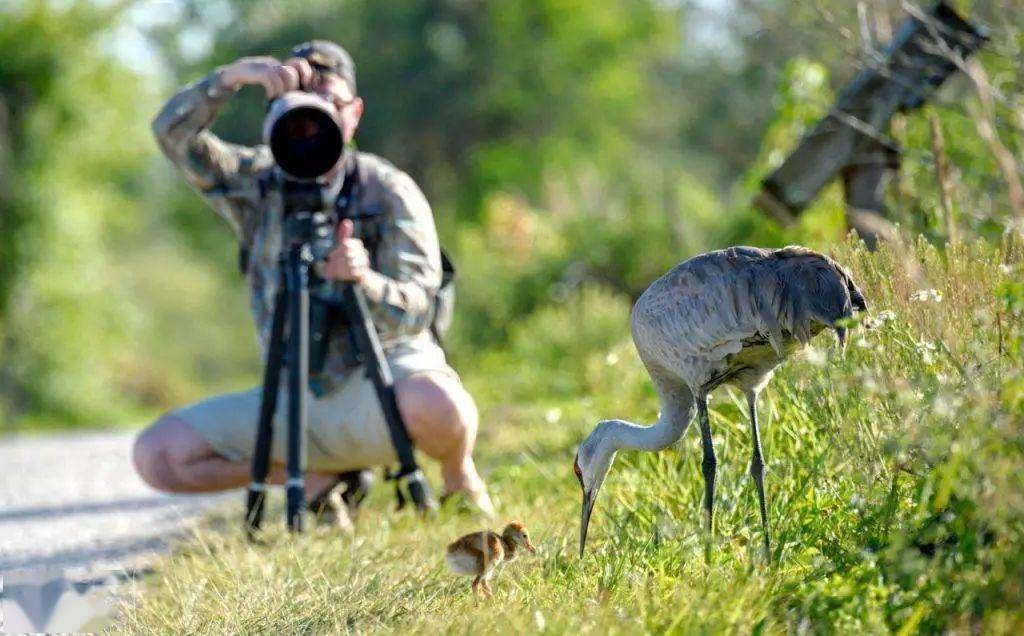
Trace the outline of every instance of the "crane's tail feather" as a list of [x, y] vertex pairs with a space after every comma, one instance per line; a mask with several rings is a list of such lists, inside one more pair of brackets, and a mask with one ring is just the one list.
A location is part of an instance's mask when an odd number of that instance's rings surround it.
[[851, 300], [854, 311], [867, 311], [867, 303], [861, 291], [855, 284], [850, 276], [845, 271], [847, 287]]

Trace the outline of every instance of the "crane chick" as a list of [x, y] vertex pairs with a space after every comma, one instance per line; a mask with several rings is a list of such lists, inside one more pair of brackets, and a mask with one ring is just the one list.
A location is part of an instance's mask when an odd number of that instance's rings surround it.
[[474, 576], [471, 588], [476, 595], [481, 589], [486, 596], [490, 597], [492, 593], [489, 581], [493, 576], [498, 565], [515, 559], [521, 548], [535, 554], [536, 548], [530, 539], [528, 531], [522, 522], [514, 521], [506, 526], [500, 535], [489, 530], [485, 530], [465, 535], [448, 545], [446, 559], [452, 571], [458, 574]]
[[621, 449], [660, 450], [677, 441], [687, 429], [696, 406], [703, 448], [704, 508], [709, 535], [713, 528], [713, 498], [717, 463], [708, 416], [708, 394], [721, 384], [729, 383], [745, 392], [750, 415], [752, 442], [750, 473], [757, 487], [766, 559], [772, 559], [763, 482], [764, 465], [756, 415], [756, 398], [777, 367], [797, 348], [825, 328], [832, 328], [843, 346], [847, 335], [843, 320], [866, 308], [866, 301], [846, 270], [830, 258], [799, 245], [778, 249], [735, 247], [702, 254], [680, 264], [652, 284], [634, 304], [631, 322], [634, 344], [659, 396], [661, 411], [657, 423], [643, 427], [621, 420], [602, 420], [580, 446], [573, 468], [582, 488], [580, 552], [583, 556], [589, 523], [597, 494], [609, 471], [616, 452]]

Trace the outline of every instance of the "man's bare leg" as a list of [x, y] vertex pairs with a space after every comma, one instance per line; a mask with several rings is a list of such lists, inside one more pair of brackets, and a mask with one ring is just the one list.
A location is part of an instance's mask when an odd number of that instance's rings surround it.
[[[426, 455], [440, 462], [445, 493], [464, 492], [484, 513], [493, 514], [493, 508], [472, 457], [478, 426], [478, 414], [474, 401], [457, 380], [445, 374], [428, 372], [413, 375], [397, 383], [396, 394], [400, 410], [414, 442]], [[158, 490], [180, 493], [205, 493], [243, 487], [249, 483], [251, 476], [250, 460], [232, 461], [218, 454], [199, 432], [177, 417], [169, 413], [141, 433], [137, 439], [133, 453], [137, 471], [145, 481]], [[307, 492], [310, 497], [317, 495], [336, 478], [333, 474], [308, 471], [306, 476]], [[270, 483], [283, 483], [285, 472], [282, 465], [274, 464], [268, 477]]]
[[[195, 429], [173, 415], [166, 415], [137, 436], [133, 452], [133, 458], [137, 472], [150, 486], [158, 490], [177, 493], [201, 493], [221, 491], [246, 486], [251, 480], [251, 460], [231, 461], [216, 453], [213, 448]], [[307, 496], [311, 497], [316, 495], [335, 480], [335, 475], [306, 471]], [[283, 484], [286, 474], [282, 465], [275, 463], [270, 470], [268, 481], [274, 484]]]
[[472, 456], [478, 428], [478, 411], [472, 398], [456, 379], [442, 373], [427, 372], [413, 375], [396, 382], [396, 397], [403, 419], [416, 446], [427, 455], [440, 463], [445, 493], [463, 492], [486, 514], [493, 515], [494, 511], [485, 486], [476, 469]]

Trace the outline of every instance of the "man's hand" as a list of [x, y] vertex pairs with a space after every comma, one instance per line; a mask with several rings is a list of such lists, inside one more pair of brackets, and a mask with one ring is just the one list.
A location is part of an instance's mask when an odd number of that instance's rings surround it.
[[351, 220], [345, 219], [338, 225], [337, 242], [337, 247], [329, 253], [323, 271], [326, 278], [336, 280], [360, 283], [369, 271], [369, 255], [362, 241], [353, 237], [353, 224]]
[[268, 100], [273, 99], [288, 91], [299, 90], [310, 87], [315, 74], [307, 60], [299, 58], [292, 58], [282, 65], [277, 59], [269, 56], [255, 56], [253, 57], [244, 57], [224, 67], [221, 72], [220, 81], [228, 88], [235, 90], [244, 85], [262, 85]]

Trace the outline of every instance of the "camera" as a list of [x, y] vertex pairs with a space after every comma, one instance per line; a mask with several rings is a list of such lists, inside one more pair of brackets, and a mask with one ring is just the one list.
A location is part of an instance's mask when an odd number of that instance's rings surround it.
[[272, 186], [279, 190], [288, 234], [292, 240], [310, 244], [311, 252], [306, 258], [316, 261], [323, 260], [333, 246], [334, 227], [338, 221], [333, 213], [334, 202], [330, 190], [321, 178], [336, 166], [344, 151], [344, 138], [336, 110], [332, 104], [314, 93], [299, 91], [289, 91], [269, 103], [263, 126], [264, 143], [269, 147], [283, 178], [275, 179]]
[[279, 171], [266, 185], [279, 193], [287, 243], [300, 246], [300, 258], [309, 266], [308, 273], [310, 291], [309, 316], [309, 386], [315, 395], [323, 394], [324, 370], [332, 332], [345, 324], [343, 312], [331, 308], [336, 296], [332, 285], [318, 274], [317, 263], [322, 263], [335, 245], [335, 235], [339, 213], [335, 203], [338, 194], [321, 178], [337, 165], [344, 151], [344, 138], [336, 110], [332, 104], [313, 92], [290, 91], [271, 101], [264, 120], [263, 131], [264, 142], [270, 149]]

